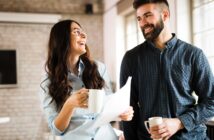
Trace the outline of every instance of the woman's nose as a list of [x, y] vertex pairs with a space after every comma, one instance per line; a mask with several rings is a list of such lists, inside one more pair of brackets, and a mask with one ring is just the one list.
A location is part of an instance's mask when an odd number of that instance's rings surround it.
[[88, 35], [84, 32], [81, 32], [81, 36], [82, 38], [86, 38], [87, 36]]

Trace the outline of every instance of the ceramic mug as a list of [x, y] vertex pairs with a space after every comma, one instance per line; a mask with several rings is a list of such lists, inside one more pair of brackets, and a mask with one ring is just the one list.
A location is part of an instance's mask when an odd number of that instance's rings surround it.
[[95, 113], [100, 113], [102, 109], [104, 104], [104, 100], [105, 94], [104, 90], [96, 89], [89, 89], [89, 93], [88, 106], [90, 112]]
[[[145, 126], [148, 132], [149, 132], [149, 128], [154, 126], [159, 125], [163, 123], [163, 118], [161, 117], [152, 117], [147, 120], [149, 121], [144, 121]], [[156, 140], [163, 140], [161, 139], [153, 139]]]

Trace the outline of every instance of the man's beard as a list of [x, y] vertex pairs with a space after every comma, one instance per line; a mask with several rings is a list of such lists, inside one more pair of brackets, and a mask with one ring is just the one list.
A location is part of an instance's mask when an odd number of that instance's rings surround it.
[[[164, 24], [162, 19], [160, 16], [160, 19], [157, 23], [156, 25], [152, 24], [147, 24], [143, 27], [141, 27], [142, 32], [145, 39], [149, 41], [154, 41], [159, 35], [163, 29], [164, 28]], [[146, 34], [144, 29], [148, 27], [152, 28], [152, 31], [150, 31], [147, 33]]]

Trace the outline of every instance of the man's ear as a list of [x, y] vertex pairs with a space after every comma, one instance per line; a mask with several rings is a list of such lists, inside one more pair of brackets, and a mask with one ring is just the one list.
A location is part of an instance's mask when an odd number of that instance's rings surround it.
[[170, 18], [170, 14], [168, 10], [164, 9], [162, 12], [162, 16], [163, 20], [164, 21], [168, 20]]

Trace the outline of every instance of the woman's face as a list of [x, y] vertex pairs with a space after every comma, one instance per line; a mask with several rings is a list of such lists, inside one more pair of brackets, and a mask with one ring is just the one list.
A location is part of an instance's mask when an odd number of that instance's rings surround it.
[[87, 36], [86, 34], [79, 25], [74, 22], [71, 25], [71, 43], [70, 45], [72, 54], [75, 55], [81, 55], [85, 53], [86, 51], [86, 46], [85, 46], [86, 44]]

